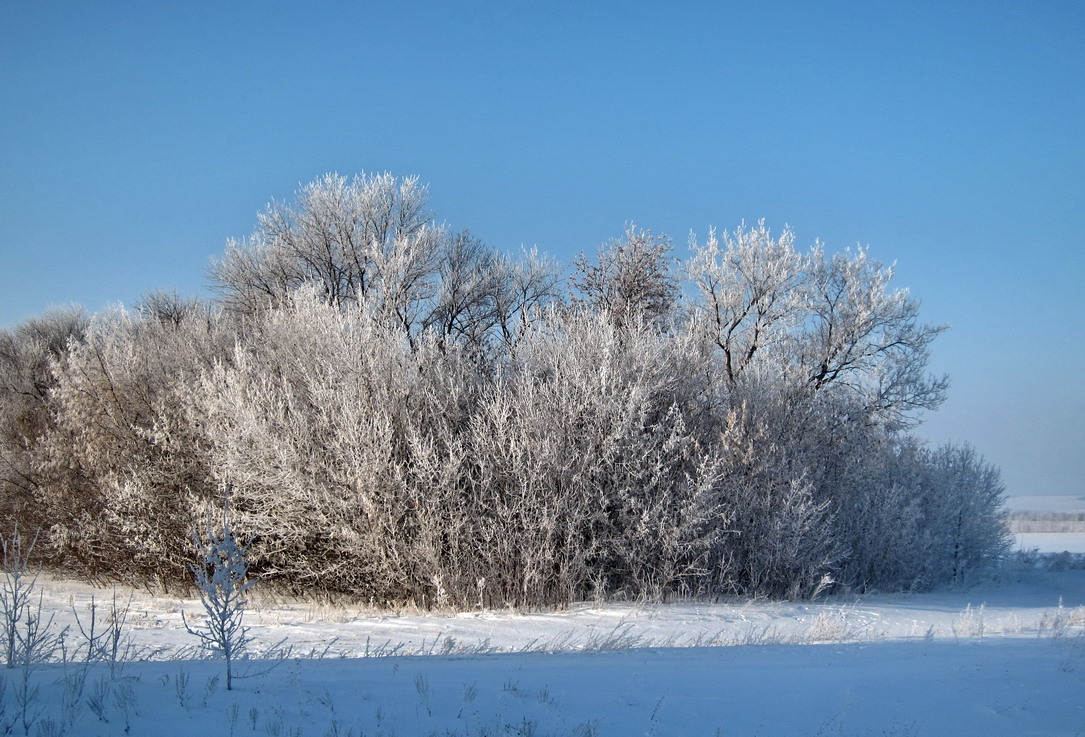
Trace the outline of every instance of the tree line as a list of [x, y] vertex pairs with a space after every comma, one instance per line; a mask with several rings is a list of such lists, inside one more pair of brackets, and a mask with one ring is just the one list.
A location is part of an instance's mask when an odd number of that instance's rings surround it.
[[382, 606], [453, 607], [558, 606], [586, 598], [730, 595], [813, 596], [825, 591], [920, 588], [958, 581], [1006, 551], [1000, 473], [967, 446], [930, 447], [913, 434], [922, 414], [943, 402], [948, 380], [927, 374], [928, 347], [944, 328], [921, 321], [916, 300], [890, 285], [892, 273], [860, 250], [829, 254], [819, 245], [802, 252], [788, 229], [776, 236], [762, 223], [692, 241], [682, 262], [668, 239], [638, 228], [574, 261], [571, 276], [534, 251], [515, 258], [435, 222], [419, 180], [382, 175], [325, 176], [301, 189], [292, 203], [270, 203], [250, 237], [229, 242], [210, 272], [218, 297], [206, 301], [153, 292], [130, 310], [56, 310], [0, 333], [0, 514], [5, 524], [40, 530], [42, 561], [89, 578], [174, 586], [189, 580], [192, 536], [232, 483], [232, 526], [250, 538], [249, 572], [298, 593], [344, 594]]

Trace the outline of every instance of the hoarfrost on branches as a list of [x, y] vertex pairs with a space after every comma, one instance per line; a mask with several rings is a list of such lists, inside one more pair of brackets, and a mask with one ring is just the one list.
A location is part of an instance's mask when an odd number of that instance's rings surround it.
[[203, 625], [192, 625], [182, 613], [185, 629], [209, 649], [220, 654], [225, 660], [227, 690], [233, 689], [233, 664], [245, 651], [250, 641], [243, 620], [249, 591], [256, 583], [248, 577], [247, 544], [241, 542], [229, 523], [225, 507], [221, 528], [216, 530], [209, 522], [202, 536], [198, 532], [192, 537], [198, 548], [198, 560], [192, 568], [198, 593], [205, 612]]
[[557, 606], [596, 596], [660, 599], [725, 593], [801, 597], [836, 589], [917, 588], [962, 581], [1006, 549], [998, 472], [967, 446], [926, 447], [909, 431], [944, 399], [947, 379], [927, 374], [929, 347], [944, 328], [920, 320], [918, 301], [892, 285], [893, 272], [860, 250], [829, 254], [820, 243], [802, 252], [789, 228], [775, 236], [764, 223], [691, 241], [688, 262], [680, 265], [667, 238], [631, 226], [592, 259], [578, 257], [565, 295], [557, 266], [531, 251], [518, 260], [434, 221], [417, 178], [327, 175], [300, 190], [294, 203], [271, 203], [249, 238], [230, 242], [211, 272], [222, 301], [203, 303], [151, 292], [134, 311], [57, 314], [0, 334], [0, 512], [26, 529], [42, 528], [41, 558], [87, 575], [178, 586], [190, 577], [188, 535], [226, 482], [237, 482], [230, 513], [252, 542], [241, 546], [228, 526], [203, 532], [202, 587], [211, 593], [207, 643], [237, 654], [247, 572], [299, 592], [345, 593], [380, 606], [446, 607]]

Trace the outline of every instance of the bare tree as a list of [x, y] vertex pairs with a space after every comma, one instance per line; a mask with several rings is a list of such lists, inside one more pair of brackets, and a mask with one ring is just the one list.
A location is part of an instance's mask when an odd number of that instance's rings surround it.
[[209, 319], [213, 316], [214, 309], [211, 304], [196, 298], [189, 298], [183, 297], [175, 291], [154, 290], [145, 294], [135, 305], [134, 311], [147, 319], [174, 326], [179, 327], [190, 317], [203, 315]]
[[441, 342], [455, 342], [466, 347], [474, 355], [492, 360], [501, 354], [500, 342], [509, 348], [523, 332], [531, 314], [555, 299], [559, 277], [557, 268], [552, 262], [539, 258], [536, 252], [528, 252], [519, 261], [497, 252], [464, 231], [453, 236], [441, 259], [439, 290], [431, 311], [424, 322], [424, 327], [435, 332]]
[[503, 276], [499, 281], [499, 288], [495, 296], [495, 301], [501, 336], [507, 348], [511, 348], [530, 326], [532, 320], [542, 315], [546, 308], [561, 298], [559, 268], [555, 262], [538, 254], [536, 249], [524, 252], [519, 260], [504, 259], [500, 266]]
[[425, 320], [426, 327], [436, 331], [441, 340], [457, 341], [481, 348], [487, 337], [498, 323], [498, 316], [495, 295], [500, 286], [500, 257], [480, 241], [465, 231], [454, 236], [442, 255], [440, 265], [440, 289], [433, 308]]

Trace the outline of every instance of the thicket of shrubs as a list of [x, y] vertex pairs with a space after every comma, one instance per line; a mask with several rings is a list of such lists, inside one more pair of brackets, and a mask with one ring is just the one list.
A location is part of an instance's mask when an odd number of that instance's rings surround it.
[[49, 563], [91, 577], [174, 585], [189, 579], [191, 533], [230, 482], [234, 529], [252, 536], [250, 572], [299, 592], [344, 593], [377, 603], [449, 607], [559, 605], [589, 597], [742, 594], [800, 597], [841, 586], [857, 589], [927, 587], [961, 578], [1006, 549], [999, 473], [966, 447], [929, 448], [910, 434], [920, 413], [941, 403], [947, 382], [926, 374], [927, 349], [941, 328], [920, 323], [917, 303], [888, 285], [892, 274], [860, 253], [798, 252], [789, 231], [775, 238], [763, 224], [692, 244], [686, 264], [677, 263], [667, 239], [630, 227], [623, 238], [576, 262], [571, 278], [534, 253], [515, 261], [470, 237], [432, 224], [418, 181], [382, 175], [346, 179], [331, 174], [301, 190], [294, 205], [271, 204], [250, 238], [232, 243], [211, 270], [221, 298], [212, 304], [154, 293], [131, 311], [55, 312], [0, 333], [0, 508], [4, 524], [44, 530], [38, 549]]

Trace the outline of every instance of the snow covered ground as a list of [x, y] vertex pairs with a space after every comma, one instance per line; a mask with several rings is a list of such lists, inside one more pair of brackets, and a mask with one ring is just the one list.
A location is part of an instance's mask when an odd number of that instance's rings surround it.
[[[1017, 550], [1036, 550], [1041, 553], [1060, 553], [1064, 551], [1077, 554], [1085, 554], [1085, 532], [1016, 532], [1015, 536]], [[1060, 514], [1078, 513], [1085, 512], [1085, 495], [1040, 495], [1038, 496], [1021, 496], [1009, 497], [1005, 504], [1010, 511], [1019, 513], [1030, 512], [1039, 515], [1051, 513]]]
[[[246, 618], [259, 651], [285, 639], [293, 651], [274, 660], [242, 664], [255, 674], [225, 691], [219, 662], [194, 659], [193, 639], [181, 626], [181, 612], [199, 614], [196, 600], [119, 590], [120, 602], [131, 600], [127, 631], [142, 662], [129, 662], [112, 675], [108, 666], [43, 665], [30, 672], [23, 690], [23, 669], [6, 670], [3, 722], [14, 723], [12, 734], [48, 735], [356, 735], [967, 735], [1085, 735], [1085, 569], [1053, 570], [1021, 565], [969, 590], [840, 598], [818, 603], [765, 601], [584, 605], [553, 613], [482, 612], [439, 616], [416, 612], [378, 613], [362, 607], [319, 605], [260, 596]], [[66, 647], [74, 653], [80, 642], [75, 611], [86, 626], [92, 597], [100, 607], [113, 593], [79, 583], [42, 577], [43, 608], [57, 613], [54, 626], [71, 625]]]
[[1034, 549], [1042, 553], [1059, 553], [1064, 551], [1079, 554], [1085, 554], [1085, 532], [1069, 533], [1047, 532], [1021, 532], [1015, 534], [1017, 549], [1026, 551]]
[[[112, 680], [101, 666], [91, 670], [84, 687], [84, 695], [103, 694], [104, 708], [79, 704], [70, 735], [154, 734], [160, 737], [209, 735], [1075, 735], [1085, 730], [1085, 652], [1080, 641], [989, 637], [978, 640], [809, 646], [758, 645], [728, 648], [652, 648], [587, 654], [579, 653], [412, 657], [349, 660], [287, 661], [272, 672], [244, 681], [230, 693], [214, 682], [219, 669], [208, 663], [136, 663]], [[54, 666], [37, 673], [50, 719], [65, 722], [63, 671]]]

